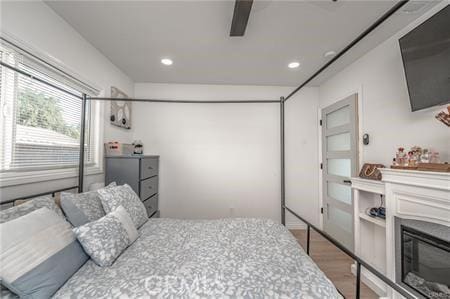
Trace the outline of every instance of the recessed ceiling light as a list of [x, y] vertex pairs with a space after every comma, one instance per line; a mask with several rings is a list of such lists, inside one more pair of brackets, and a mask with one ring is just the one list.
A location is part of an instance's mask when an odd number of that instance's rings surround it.
[[161, 63], [168, 66], [173, 64], [173, 61], [172, 60], [168, 58], [163, 58], [165, 59], [161, 59]]
[[298, 68], [300, 65], [300, 63], [298, 62], [292, 62], [288, 64], [288, 67], [292, 69], [294, 68]]
[[336, 55], [336, 52], [334, 51], [329, 51], [325, 53], [324, 52], [324, 57], [326, 58], [331, 57]]

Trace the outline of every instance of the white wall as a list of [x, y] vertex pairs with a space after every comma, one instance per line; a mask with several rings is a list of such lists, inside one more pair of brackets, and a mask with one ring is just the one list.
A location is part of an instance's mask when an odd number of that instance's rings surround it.
[[[265, 217], [280, 221], [280, 165], [279, 104], [186, 104], [134, 103], [133, 110], [135, 127], [134, 138], [143, 140], [145, 154], [161, 154], [160, 187], [160, 200], [162, 215], [166, 217], [190, 218], [247, 217]], [[316, 132], [318, 95], [317, 89], [307, 89], [290, 100], [286, 117], [287, 125], [286, 137], [287, 147], [287, 204], [303, 215], [311, 214], [312, 209], [317, 210], [317, 175], [314, 167], [317, 167], [317, 136]], [[135, 96], [147, 98], [189, 100], [262, 100], [276, 99], [291, 92], [292, 88], [276, 87], [160, 84], [140, 83], [135, 85]], [[297, 224], [292, 218], [287, 218], [291, 228]], [[316, 220], [312, 214], [310, 219]]]
[[[133, 103], [135, 129], [134, 138], [143, 140], [145, 154], [160, 154], [160, 202], [162, 215], [166, 217], [189, 218], [213, 218], [235, 216], [267, 217], [279, 221], [280, 215], [279, 112], [279, 104], [189, 104]], [[135, 97], [187, 100], [262, 100], [277, 99], [287, 92], [287, 88], [232, 86], [169, 84], [150, 84], [143, 83], [135, 85]]]
[[[285, 127], [286, 167], [286, 205], [298, 214], [315, 225], [319, 225], [320, 208], [319, 203], [319, 182], [317, 171], [319, 165], [318, 138], [318, 127], [319, 121], [317, 113], [318, 107], [318, 88], [304, 88], [285, 103], [285, 118], [286, 122]], [[287, 211], [286, 222], [290, 228], [302, 228], [305, 226]]]
[[[69, 25], [44, 3], [39, 1], [27, 2], [7, 2], [1, 1], [1, 9], [0, 28], [2, 33], [7, 35], [46, 55], [51, 57], [73, 73], [82, 80], [100, 89], [103, 95], [110, 96], [110, 86], [115, 86], [132, 96], [134, 89], [133, 82], [96, 49], [84, 39]], [[76, 178], [71, 178], [43, 183], [7, 187], [0, 189], [1, 200], [69, 186], [76, 185]], [[111, 126], [105, 121], [104, 134], [105, 140], [116, 140], [127, 142], [132, 141], [132, 132]], [[93, 182], [103, 182], [103, 174], [98, 174], [86, 177], [86, 187]], [[108, 107], [105, 111], [105, 116], [109, 115]]]
[[365, 55], [335, 76], [320, 86], [319, 95], [321, 109], [355, 92], [360, 92], [360, 118], [361, 134], [368, 133], [371, 139], [369, 145], [362, 146], [361, 158], [362, 162], [382, 163], [387, 166], [391, 165], [392, 160], [398, 147], [402, 146], [408, 149], [412, 146], [416, 145], [427, 148], [433, 148], [439, 151], [443, 161], [449, 161], [450, 135], [448, 127], [438, 121], [433, 117], [444, 107], [437, 107], [415, 112], [411, 112], [408, 93], [398, 41], [399, 38], [430, 16], [443, 7], [443, 3], [435, 8], [425, 16], [412, 24]]

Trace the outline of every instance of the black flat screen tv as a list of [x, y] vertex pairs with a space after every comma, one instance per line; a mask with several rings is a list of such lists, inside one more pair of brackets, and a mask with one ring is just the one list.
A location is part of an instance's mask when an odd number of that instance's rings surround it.
[[404, 36], [399, 40], [412, 111], [415, 111], [438, 105], [442, 105], [450, 102], [450, 5], [447, 6], [420, 25]]

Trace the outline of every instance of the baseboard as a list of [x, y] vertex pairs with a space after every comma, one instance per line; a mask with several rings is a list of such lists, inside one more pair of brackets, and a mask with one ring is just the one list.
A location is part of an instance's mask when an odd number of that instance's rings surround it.
[[[362, 268], [361, 275], [361, 281], [365, 284], [371, 289], [378, 295], [380, 299], [382, 298], [386, 298], [386, 288], [383, 282], [374, 275], [368, 271], [366, 269]], [[356, 265], [352, 263], [351, 268], [351, 273], [356, 276]]]
[[299, 229], [304, 230], [306, 229], [306, 225], [303, 223], [293, 220], [294, 221], [287, 221], [286, 223], [286, 227], [289, 229]]

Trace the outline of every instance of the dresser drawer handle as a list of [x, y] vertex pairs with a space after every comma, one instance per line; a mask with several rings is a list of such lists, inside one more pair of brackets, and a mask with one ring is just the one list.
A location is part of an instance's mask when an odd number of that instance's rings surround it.
[[152, 189], [152, 186], [148, 186], [148, 189]]
[[153, 168], [150, 166], [149, 165], [148, 170], [152, 170]]

